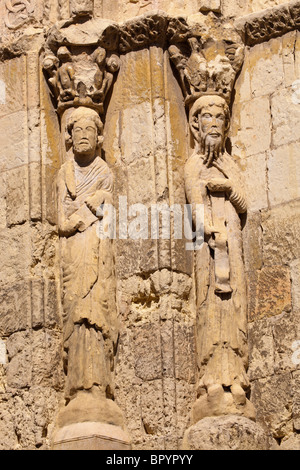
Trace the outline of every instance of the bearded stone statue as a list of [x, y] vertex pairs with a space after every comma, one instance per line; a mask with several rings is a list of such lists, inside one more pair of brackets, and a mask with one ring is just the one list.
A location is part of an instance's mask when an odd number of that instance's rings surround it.
[[225, 143], [230, 122], [229, 108], [224, 98], [217, 95], [204, 95], [196, 100], [190, 111], [190, 126], [196, 145], [195, 151], [185, 165], [185, 184], [187, 199], [192, 206], [195, 219], [198, 204], [204, 206], [204, 242], [195, 255], [196, 298], [197, 310], [197, 358], [199, 374], [198, 398], [193, 408], [193, 421], [197, 422], [204, 417], [231, 414], [239, 414], [251, 418], [255, 416], [253, 405], [245, 398], [250, 385], [247, 375], [248, 356], [247, 343], [247, 301], [243, 257], [241, 222], [239, 215], [246, 212], [246, 204], [243, 193], [243, 184], [240, 172], [232, 157], [225, 151]]

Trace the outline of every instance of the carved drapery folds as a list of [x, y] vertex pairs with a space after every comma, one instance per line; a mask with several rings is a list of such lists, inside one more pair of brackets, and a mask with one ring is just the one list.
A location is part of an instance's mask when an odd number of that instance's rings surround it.
[[112, 199], [113, 179], [111, 171], [99, 154], [103, 139], [103, 125], [96, 111], [86, 107], [78, 107], [70, 116], [67, 126], [67, 139], [70, 144], [73, 158], [63, 164], [58, 175], [57, 186], [58, 216], [58, 227], [61, 240], [62, 291], [64, 330], [64, 341], [66, 354], [65, 367], [67, 375], [66, 397], [70, 399], [80, 390], [88, 390], [96, 386], [102, 396], [113, 396], [113, 386], [111, 375], [115, 347], [118, 336], [115, 297], [115, 285], [112, 246], [112, 240], [100, 240], [102, 219], [96, 213], [101, 204], [110, 203]]
[[130, 446], [128, 437], [123, 431], [124, 426], [122, 412], [114, 402], [114, 381], [113, 376], [115, 356], [119, 333], [116, 303], [116, 287], [113, 240], [103, 237], [103, 218], [98, 208], [112, 203], [113, 179], [112, 172], [102, 157], [103, 127], [105, 116], [105, 101], [113, 85], [114, 76], [119, 70], [120, 62], [115, 46], [118, 36], [118, 28], [106, 21], [92, 19], [92, 1], [79, 2], [74, 0], [70, 3], [71, 19], [57, 24], [50, 30], [43, 53], [43, 68], [53, 103], [59, 116], [66, 145], [65, 157], [57, 178], [56, 186], [58, 221], [58, 232], [60, 240], [61, 295], [63, 318], [65, 389], [66, 406], [62, 407], [58, 416], [58, 430], [54, 438], [54, 449], [69, 448], [68, 440], [74, 430], [68, 427], [74, 425], [80, 441], [92, 438], [95, 428], [81, 424], [93, 421], [101, 435], [100, 448], [104, 445], [101, 440], [110, 430], [105, 427], [114, 425], [120, 438], [117, 445]]

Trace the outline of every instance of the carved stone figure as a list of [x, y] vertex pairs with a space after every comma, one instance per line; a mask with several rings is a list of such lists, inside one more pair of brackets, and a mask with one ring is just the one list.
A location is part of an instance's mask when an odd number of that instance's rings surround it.
[[53, 54], [49, 54], [44, 58], [43, 63], [43, 68], [45, 71], [47, 75], [49, 88], [52, 95], [54, 98], [58, 99], [60, 91], [59, 92], [58, 79], [58, 75], [59, 59]]
[[246, 205], [243, 193], [243, 185], [239, 171], [231, 156], [225, 150], [225, 143], [230, 121], [229, 108], [224, 98], [216, 95], [204, 95], [195, 102], [190, 111], [190, 127], [196, 143], [195, 152], [186, 163], [185, 172], [185, 184], [187, 199], [192, 206], [194, 217], [197, 203], [204, 205], [204, 243], [196, 253], [195, 266], [197, 318], [197, 357], [199, 373], [198, 398], [193, 409], [193, 421], [197, 422], [203, 417], [230, 414], [239, 414], [251, 418], [255, 417], [254, 408], [246, 397], [249, 386], [246, 370], [248, 361], [247, 341], [246, 293], [242, 246], [241, 223], [239, 215], [246, 211]]
[[66, 400], [74, 398], [80, 390], [96, 390], [100, 397], [109, 398], [113, 396], [112, 372], [114, 363], [114, 352], [118, 336], [118, 326], [115, 297], [115, 283], [112, 241], [108, 239], [103, 240], [99, 237], [101, 221], [96, 212], [103, 203], [111, 203], [113, 183], [112, 172], [96, 150], [101, 148], [103, 126], [98, 114], [93, 110], [81, 107], [75, 110], [70, 117], [67, 128], [68, 137], [73, 149], [74, 158], [63, 164], [58, 176], [57, 190], [58, 204], [58, 225], [61, 244], [60, 252], [62, 268], [62, 290], [66, 384]]
[[74, 98], [76, 95], [74, 83], [75, 75], [75, 71], [74, 67], [72, 63], [72, 57], [68, 48], [63, 46], [58, 49], [57, 56], [61, 64], [58, 70], [57, 76], [58, 80], [57, 81], [60, 94], [60, 99], [63, 101], [68, 101]]
[[114, 73], [118, 71], [120, 66], [120, 61], [117, 55], [113, 54], [108, 57], [104, 48], [100, 47], [96, 49], [93, 55], [93, 58], [98, 67], [94, 77], [94, 86], [95, 90], [92, 95], [94, 102], [103, 102], [112, 84], [113, 80]]

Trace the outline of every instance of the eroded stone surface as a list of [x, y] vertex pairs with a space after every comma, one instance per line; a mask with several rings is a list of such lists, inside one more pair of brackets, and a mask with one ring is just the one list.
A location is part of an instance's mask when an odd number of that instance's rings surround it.
[[[184, 166], [193, 146], [188, 126], [189, 111], [183, 100], [197, 92], [222, 89], [227, 98], [242, 58], [243, 42], [232, 29], [234, 18], [247, 45], [243, 66], [235, 87], [231, 131], [226, 150], [233, 155], [239, 174], [245, 178], [244, 190], [248, 213], [241, 216], [245, 267], [248, 282], [249, 362], [248, 376], [252, 389], [251, 400], [257, 411], [257, 422], [264, 430], [238, 416], [226, 418], [204, 418], [189, 436], [195, 449], [201, 440], [204, 448], [269, 448], [265, 435], [271, 434], [274, 449], [298, 449], [299, 445], [299, 297], [299, 173], [297, 164], [299, 141], [298, 84], [300, 66], [299, 1], [287, 3], [280, 0], [200, 1], [95, 0], [92, 20], [91, 2], [52, 0], [41, 2], [6, 0], [0, 3], [0, 154], [0, 246], [1, 256], [0, 283], [0, 338], [5, 346], [5, 363], [0, 363], [0, 449], [46, 449], [51, 447], [58, 410], [64, 408], [65, 375], [64, 371], [63, 334], [67, 309], [60, 296], [62, 284], [59, 268], [63, 256], [59, 248], [54, 182], [62, 165], [70, 156], [65, 149], [65, 126], [74, 105], [92, 106], [100, 112], [104, 125], [104, 157], [115, 179], [113, 198], [127, 195], [129, 203], [185, 203]], [[90, 405], [90, 419], [125, 421], [135, 449], [179, 449], [190, 421], [199, 392], [196, 360], [199, 354], [195, 301], [197, 293], [191, 253], [186, 253], [184, 240], [118, 240], [116, 252], [117, 304], [120, 324], [117, 355], [112, 354], [116, 374], [113, 385], [105, 393], [115, 396], [117, 406], [103, 412], [97, 395]], [[240, 389], [232, 387], [232, 393], [214, 388], [209, 391], [211, 402], [204, 396], [198, 418], [203, 417], [203, 408], [208, 414], [240, 411], [246, 415], [245, 398]], [[87, 335], [85, 321], [76, 323], [76, 337], [99, 346], [102, 325], [92, 326]], [[224, 361], [233, 364], [231, 350], [219, 348], [214, 354], [217, 370], [224, 372]], [[85, 399], [73, 404], [62, 418], [80, 420], [85, 408]], [[212, 339], [220, 322], [211, 322], [207, 337]], [[89, 394], [91, 374], [84, 377]], [[232, 345], [236, 352], [242, 343], [241, 339]], [[211, 80], [207, 89], [199, 80]], [[78, 285], [84, 285], [83, 278], [79, 276]], [[234, 331], [235, 317], [229, 327]], [[64, 21], [53, 28], [58, 19]], [[212, 434], [213, 443], [206, 440]]]
[[182, 448], [185, 450], [267, 450], [269, 447], [269, 442], [262, 428], [251, 420], [238, 416], [230, 415], [225, 417], [220, 417], [204, 418], [188, 430], [185, 435]]

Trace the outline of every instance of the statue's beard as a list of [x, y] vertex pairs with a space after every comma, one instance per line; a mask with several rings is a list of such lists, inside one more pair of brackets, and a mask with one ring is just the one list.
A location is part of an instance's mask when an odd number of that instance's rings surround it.
[[204, 164], [210, 166], [213, 162], [213, 161], [218, 159], [220, 155], [224, 150], [224, 136], [220, 134], [219, 136], [213, 136], [208, 134], [204, 134], [200, 133], [200, 142], [201, 152], [204, 156]]
[[84, 156], [85, 155], [90, 155], [90, 154], [95, 152], [94, 146], [88, 141], [86, 140], [84, 141], [80, 141], [79, 143], [75, 143], [73, 146], [74, 151], [76, 154]]

